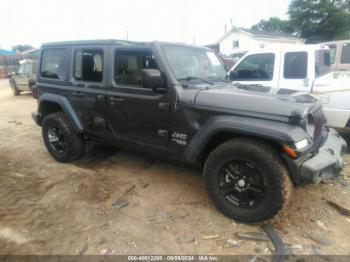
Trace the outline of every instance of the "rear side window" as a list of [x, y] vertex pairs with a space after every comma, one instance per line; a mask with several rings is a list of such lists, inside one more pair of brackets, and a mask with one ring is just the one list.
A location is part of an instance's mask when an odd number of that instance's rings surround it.
[[275, 55], [271, 53], [265, 54], [257, 54], [248, 56], [236, 67], [234, 71], [234, 75], [235, 75], [233, 80], [246, 81], [258, 80], [265, 81], [269, 81], [273, 79]]
[[99, 49], [80, 49], [75, 51], [74, 74], [74, 78], [77, 80], [91, 82], [102, 82], [103, 78], [103, 51]]
[[350, 64], [350, 43], [345, 43], [347, 44], [344, 44], [342, 48], [341, 59], [341, 64]]
[[40, 73], [42, 77], [47, 78], [53, 79], [64, 80], [65, 78], [66, 73], [65, 60], [65, 56], [66, 50], [64, 49], [53, 49], [51, 50], [44, 50], [42, 56], [41, 66]]
[[308, 57], [307, 52], [290, 52], [285, 54], [284, 61], [284, 78], [287, 79], [304, 79], [308, 76], [307, 75]]

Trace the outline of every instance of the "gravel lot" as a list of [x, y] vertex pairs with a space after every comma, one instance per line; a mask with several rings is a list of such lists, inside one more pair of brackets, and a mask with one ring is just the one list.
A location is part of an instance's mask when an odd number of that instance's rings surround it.
[[[29, 94], [13, 97], [6, 79], [0, 82], [0, 254], [186, 254], [271, 254], [273, 245], [268, 241], [259, 242], [237, 239], [235, 232], [257, 232], [261, 230], [259, 225], [245, 225], [236, 223], [220, 214], [215, 208], [208, 197], [202, 182], [200, 172], [171, 163], [152, 159], [144, 156], [112, 148], [89, 148], [83, 159], [71, 164], [61, 164], [54, 161], [47, 152], [41, 138], [41, 130], [31, 119], [30, 112], [35, 110], [36, 102]], [[334, 200], [345, 207], [350, 208], [350, 167], [346, 166], [343, 178], [320, 184], [295, 189], [290, 206], [278, 217], [270, 222], [287, 245], [291, 245], [294, 254], [310, 254], [321, 252], [328, 254], [350, 254], [350, 217], [343, 216], [325, 202], [322, 197]], [[118, 209], [112, 205], [118, 198], [126, 198], [129, 202], [128, 206]], [[238, 241], [239, 247], [228, 247], [225, 243], [230, 239]], [[204, 236], [218, 235], [216, 239], [205, 240]], [[350, 162], [350, 155], [345, 155], [346, 162]]]

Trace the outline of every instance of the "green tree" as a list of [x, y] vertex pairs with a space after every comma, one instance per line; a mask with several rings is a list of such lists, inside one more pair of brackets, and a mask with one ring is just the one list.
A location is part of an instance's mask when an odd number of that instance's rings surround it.
[[295, 32], [301, 37], [307, 40], [308, 43], [343, 39], [350, 36], [350, 0], [292, 0], [288, 11], [290, 24]]
[[293, 28], [291, 26], [289, 21], [287, 20], [283, 20], [277, 17], [271, 17], [267, 20], [263, 20], [265, 19], [260, 20], [260, 22], [255, 25], [252, 26], [251, 29], [261, 31], [273, 32], [282, 33], [291, 33], [293, 32]]

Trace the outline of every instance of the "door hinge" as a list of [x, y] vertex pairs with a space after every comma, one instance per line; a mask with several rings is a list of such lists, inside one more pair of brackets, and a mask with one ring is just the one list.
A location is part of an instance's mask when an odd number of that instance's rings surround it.
[[158, 105], [159, 109], [164, 110], [169, 110], [170, 108], [170, 104], [165, 102], [159, 102]]

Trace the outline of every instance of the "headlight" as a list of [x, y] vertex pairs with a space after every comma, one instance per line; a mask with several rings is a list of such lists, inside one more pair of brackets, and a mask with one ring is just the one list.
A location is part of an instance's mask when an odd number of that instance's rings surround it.
[[301, 150], [308, 146], [309, 145], [309, 141], [306, 139], [304, 139], [300, 141], [295, 143], [295, 146], [297, 150]]

